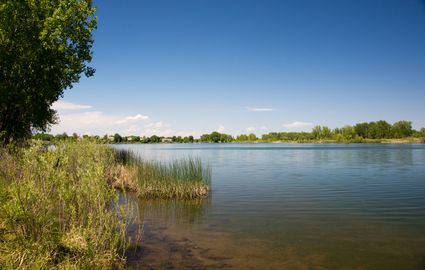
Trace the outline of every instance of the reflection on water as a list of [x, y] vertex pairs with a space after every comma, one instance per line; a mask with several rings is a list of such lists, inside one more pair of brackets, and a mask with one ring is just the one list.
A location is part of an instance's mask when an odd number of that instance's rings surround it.
[[131, 265], [141, 269], [425, 269], [425, 146], [420, 145], [239, 145], [126, 145], [117, 147], [130, 147], [148, 159], [171, 160], [186, 156], [199, 157], [212, 167], [212, 193], [209, 198], [195, 201], [136, 200], [140, 222], [144, 224], [144, 235], [142, 241], [142, 251], [131, 259]]
[[210, 198], [197, 198], [199, 199], [177, 200], [170, 200], [172, 199], [163, 200], [159, 199], [139, 200], [139, 207], [140, 219], [146, 222], [155, 222], [161, 226], [169, 226], [178, 225], [190, 229], [195, 224], [199, 224], [202, 220], [202, 218], [207, 208], [210, 204]]

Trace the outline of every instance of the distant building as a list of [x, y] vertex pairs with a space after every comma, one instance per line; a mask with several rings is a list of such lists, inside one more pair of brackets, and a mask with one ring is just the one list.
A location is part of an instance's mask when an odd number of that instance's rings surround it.
[[163, 143], [172, 143], [173, 142], [172, 138], [162, 138], [161, 141]]

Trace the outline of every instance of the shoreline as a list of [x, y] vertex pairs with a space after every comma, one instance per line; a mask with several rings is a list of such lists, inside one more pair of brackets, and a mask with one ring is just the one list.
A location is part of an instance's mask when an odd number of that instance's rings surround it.
[[425, 138], [410, 138], [408, 139], [364, 139], [361, 141], [355, 141], [357, 140], [349, 141], [325, 140], [303, 141], [247, 141], [235, 142], [237, 141], [231, 142], [199, 142], [187, 143], [171, 142], [161, 143], [163, 142], [155, 143], [150, 143], [130, 142], [110, 143], [106, 145], [125, 145], [127, 144], [132, 145], [136, 145], [140, 144], [141, 145], [148, 144], [152, 145], [161, 144], [165, 145], [170, 144], [319, 144], [317, 145], [324, 144], [392, 144], [396, 145], [401, 144], [419, 144], [417, 145], [425, 144]]

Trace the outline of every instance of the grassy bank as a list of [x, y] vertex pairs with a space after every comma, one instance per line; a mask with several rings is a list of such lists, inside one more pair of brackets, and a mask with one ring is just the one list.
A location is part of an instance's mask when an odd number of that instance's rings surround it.
[[115, 161], [112, 150], [92, 143], [81, 142], [77, 143], [61, 143], [53, 150], [48, 151], [39, 143], [25, 149], [17, 149], [13, 154], [0, 148], [0, 269], [115, 269], [124, 268], [125, 263], [124, 253], [127, 247], [126, 228], [129, 219], [124, 208], [117, 205], [118, 193], [106, 180]]
[[126, 262], [125, 253], [131, 241], [127, 234], [127, 229], [131, 222], [127, 205], [118, 203], [120, 189], [135, 191], [139, 197], [184, 198], [198, 198], [208, 194], [211, 172], [209, 168], [204, 168], [199, 159], [185, 159], [169, 163], [145, 161], [128, 151], [116, 151], [111, 148], [83, 140], [78, 142], [62, 142], [49, 149], [40, 142], [36, 142], [30, 147], [16, 149], [12, 151], [0, 148], [0, 269], [118, 269], [125, 268]]
[[194, 159], [190, 158], [178, 160], [169, 163], [165, 163], [156, 161], [148, 161], [144, 160], [129, 150], [116, 150], [117, 162], [121, 165], [115, 167], [115, 179], [114, 186], [135, 191], [139, 197], [150, 198], [173, 198], [190, 199], [204, 196], [208, 194], [210, 187], [211, 171], [209, 167], [204, 167], [202, 163], [199, 159]]

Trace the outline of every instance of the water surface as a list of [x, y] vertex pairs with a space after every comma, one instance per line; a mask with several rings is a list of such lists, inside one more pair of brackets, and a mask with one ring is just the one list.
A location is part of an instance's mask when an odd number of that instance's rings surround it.
[[425, 145], [366, 145], [254, 144], [140, 144], [115, 146], [121, 148], [128, 148], [148, 159], [167, 161], [184, 157], [198, 157], [212, 167], [212, 192], [210, 197], [202, 200], [179, 202], [159, 200], [138, 201], [140, 220], [144, 225], [143, 251], [132, 259], [132, 265], [147, 269], [425, 269]]

